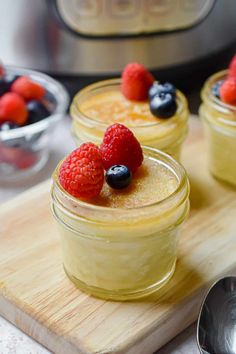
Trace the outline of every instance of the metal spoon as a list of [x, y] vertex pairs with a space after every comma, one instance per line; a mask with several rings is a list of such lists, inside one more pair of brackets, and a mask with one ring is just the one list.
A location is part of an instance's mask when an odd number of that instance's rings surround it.
[[210, 289], [203, 302], [198, 320], [197, 329], [197, 341], [200, 352], [204, 354], [236, 354], [236, 277], [232, 276], [227, 276], [217, 281]]

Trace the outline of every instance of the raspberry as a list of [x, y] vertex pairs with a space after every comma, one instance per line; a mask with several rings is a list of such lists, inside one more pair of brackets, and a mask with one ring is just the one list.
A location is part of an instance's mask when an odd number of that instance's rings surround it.
[[3, 162], [8, 164], [13, 165], [18, 169], [26, 169], [34, 165], [37, 161], [37, 155], [33, 152], [22, 149], [17, 148], [5, 147], [6, 146], [0, 144], [0, 162]]
[[234, 105], [236, 104], [236, 78], [228, 78], [228, 79], [224, 81], [219, 90], [220, 94], [220, 97], [223, 102]]
[[103, 186], [104, 180], [104, 172], [101, 155], [98, 147], [92, 143], [83, 143], [79, 148], [75, 150], [65, 159], [60, 168], [59, 173], [59, 179], [60, 183], [65, 190], [70, 194], [75, 197], [80, 198], [90, 198], [95, 197], [99, 195]]
[[26, 151], [22, 150], [20, 155], [18, 157], [15, 164], [16, 164], [17, 168], [23, 170], [23, 169], [27, 169], [31, 167], [36, 164], [37, 160], [37, 156], [35, 152], [30, 151]]
[[129, 63], [124, 69], [122, 75], [122, 79], [121, 90], [123, 94], [126, 98], [130, 100], [143, 101], [148, 98], [148, 93], [149, 89], [154, 82], [154, 78], [150, 72], [141, 64], [135, 63]]
[[5, 74], [5, 70], [0, 60], [0, 78], [2, 78]]
[[231, 78], [232, 77], [236, 79], [236, 54], [235, 54], [230, 62], [228, 69], [228, 78]]
[[28, 113], [26, 105], [24, 101], [18, 94], [11, 92], [7, 93], [5, 93], [0, 99], [0, 122], [7, 121], [11, 121], [19, 125], [23, 125], [26, 121], [28, 116]]
[[33, 99], [38, 100], [42, 99], [45, 94], [45, 88], [41, 85], [35, 82], [31, 81], [28, 77], [24, 76], [21, 76], [15, 80], [11, 87], [11, 91], [16, 93], [23, 97], [26, 101], [33, 100]]
[[100, 149], [102, 156], [104, 168], [107, 170], [114, 165], [125, 165], [134, 173], [142, 163], [143, 159], [143, 155], [141, 147], [138, 141], [131, 131], [128, 128], [121, 124], [116, 123], [107, 128]]

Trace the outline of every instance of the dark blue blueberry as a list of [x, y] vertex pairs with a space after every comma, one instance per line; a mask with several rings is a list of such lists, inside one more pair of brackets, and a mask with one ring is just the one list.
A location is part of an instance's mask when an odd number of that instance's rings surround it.
[[149, 98], [150, 100], [155, 96], [162, 93], [168, 93], [174, 96], [175, 98], [176, 94], [176, 90], [173, 84], [167, 82], [162, 84], [163, 83], [154, 82], [152, 86], [150, 87], [149, 92]]
[[177, 109], [177, 106], [175, 98], [169, 93], [162, 93], [153, 97], [150, 102], [150, 110], [154, 116], [161, 118], [168, 118], [172, 117], [175, 113]]
[[11, 86], [13, 83], [18, 77], [17, 75], [9, 74], [7, 74], [7, 75], [1, 78], [0, 79], [0, 96], [10, 91]]
[[16, 124], [10, 121], [6, 121], [0, 125], [0, 131], [10, 131], [8, 130], [19, 128], [19, 125]]
[[32, 124], [37, 122], [49, 116], [50, 114], [50, 113], [46, 106], [41, 103], [41, 102], [35, 100], [32, 100], [27, 104], [27, 108], [29, 113], [28, 120], [28, 124]]
[[111, 188], [118, 189], [122, 189], [128, 186], [130, 183], [132, 179], [132, 174], [128, 167], [127, 167], [123, 165], [112, 165], [106, 172], [106, 176], [105, 174], [106, 181]]
[[217, 82], [216, 82], [214, 86], [212, 88], [212, 94], [219, 99], [220, 99], [220, 91], [219, 93], [220, 88], [224, 81], [225, 80], [221, 80]]

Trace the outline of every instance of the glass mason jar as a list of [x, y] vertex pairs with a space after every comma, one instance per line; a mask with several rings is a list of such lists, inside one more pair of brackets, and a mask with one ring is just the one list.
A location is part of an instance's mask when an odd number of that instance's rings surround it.
[[188, 129], [187, 125], [189, 114], [187, 101], [184, 95], [179, 91], [177, 91], [177, 110], [175, 116], [168, 119], [157, 119], [150, 122], [145, 122], [145, 119], [135, 119], [129, 118], [129, 112], [125, 113], [129, 104], [133, 105], [133, 110], [131, 114], [134, 117], [151, 115], [148, 102], [140, 102], [124, 100], [123, 115], [127, 115], [127, 119], [123, 117], [122, 121], [118, 118], [114, 118], [116, 111], [112, 112], [113, 117], [110, 122], [102, 120], [102, 114], [97, 117], [85, 114], [82, 107], [88, 102], [97, 98], [102, 94], [121, 93], [121, 79], [111, 79], [98, 82], [88, 86], [77, 93], [73, 100], [70, 111], [73, 120], [72, 127], [72, 132], [78, 146], [83, 142], [90, 141], [96, 144], [100, 144], [103, 138], [106, 128], [111, 124], [117, 122], [122, 123], [131, 129], [142, 145], [153, 147], [163, 151], [169, 154], [179, 161], [181, 146], [187, 134]]
[[236, 186], [236, 111], [236, 107], [225, 103], [213, 95], [211, 90], [215, 83], [226, 78], [228, 72], [224, 70], [213, 75], [207, 80], [201, 92], [202, 102], [199, 112], [204, 124], [204, 130], [207, 143], [208, 152], [209, 168], [212, 175], [218, 179]]
[[78, 288], [97, 297], [116, 300], [126, 300], [138, 298], [148, 295], [164, 285], [171, 277], [175, 269], [177, 254], [178, 235], [182, 224], [188, 214], [189, 206], [189, 184], [185, 169], [169, 156], [157, 150], [149, 148], [143, 148], [145, 157], [153, 159], [170, 169], [177, 181], [177, 186], [174, 192], [165, 199], [153, 204], [128, 209], [104, 207], [88, 203], [70, 196], [60, 185], [58, 179], [58, 171], [60, 164], [56, 169], [53, 176], [53, 184], [51, 193], [53, 214], [58, 223], [61, 239], [64, 268], [67, 275]]

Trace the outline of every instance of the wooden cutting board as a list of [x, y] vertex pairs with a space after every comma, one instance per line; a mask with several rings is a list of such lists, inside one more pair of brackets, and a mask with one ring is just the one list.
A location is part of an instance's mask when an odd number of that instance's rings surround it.
[[179, 259], [176, 271], [170, 282], [160, 291], [145, 299], [128, 303], [108, 302], [93, 298], [77, 290], [64, 274], [61, 263], [59, 240], [55, 223], [51, 215], [49, 194], [50, 182], [46, 182], [30, 190], [4, 205], [0, 207], [0, 314], [55, 353], [62, 354], [66, 353], [101, 354], [115, 353], [124, 354], [151, 354], [189, 325], [196, 319], [205, 288], [222, 274], [234, 273], [236, 269], [236, 191], [215, 181], [209, 174], [206, 165], [205, 149], [199, 121], [195, 118], [191, 122], [191, 131], [187, 142], [184, 147], [183, 162], [189, 174], [191, 183], [191, 213], [180, 240]]

